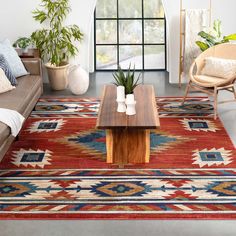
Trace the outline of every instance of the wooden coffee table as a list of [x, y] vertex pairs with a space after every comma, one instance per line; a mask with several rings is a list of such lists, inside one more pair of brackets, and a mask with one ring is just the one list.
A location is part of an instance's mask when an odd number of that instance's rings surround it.
[[116, 86], [112, 85], [106, 85], [104, 89], [99, 112], [96, 127], [98, 129], [105, 129], [106, 131], [107, 163], [125, 164], [130, 163], [148, 163], [150, 158], [150, 130], [157, 129], [160, 127], [159, 119], [156, 105], [154, 89], [152, 85], [139, 85], [134, 92], [136, 102], [137, 100], [136, 109], [136, 115], [132, 116], [128, 116], [124, 113], [117, 113], [116, 90]]

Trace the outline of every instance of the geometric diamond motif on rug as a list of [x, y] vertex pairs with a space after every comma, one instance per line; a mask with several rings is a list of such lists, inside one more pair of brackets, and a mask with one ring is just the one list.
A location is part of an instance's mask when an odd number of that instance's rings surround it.
[[87, 134], [77, 135], [73, 136], [75, 137], [68, 138], [68, 142], [71, 142], [84, 145], [85, 146], [90, 149], [92, 149], [100, 152], [104, 154], [106, 153], [105, 138], [105, 132], [100, 130], [94, 130], [93, 132], [88, 132]]
[[98, 103], [100, 102], [89, 102], [90, 106], [86, 103], [75, 103], [71, 102], [65, 103], [63, 104], [59, 102], [51, 103], [45, 102], [47, 103], [38, 103], [35, 108], [33, 112], [34, 113], [38, 111], [39, 112], [43, 114], [45, 114], [45, 112], [50, 113], [64, 113], [64, 114], [80, 112], [98, 112], [100, 104]]
[[52, 131], [55, 132], [61, 130], [63, 126], [63, 125], [67, 122], [62, 119], [56, 119], [52, 120], [41, 120], [33, 123], [27, 130], [28, 131], [31, 133], [35, 133], [48, 132]]
[[72, 103], [66, 104], [56, 104], [58, 103], [52, 104], [44, 104], [38, 103], [35, 108], [35, 111], [44, 111], [51, 112], [49, 111], [60, 112], [72, 112], [79, 111], [83, 106], [78, 104]]
[[[106, 131], [102, 130], [91, 129], [91, 130], [86, 131], [74, 134], [74, 135], [67, 136], [61, 139], [51, 140], [54, 141], [59, 142], [74, 148], [77, 149], [83, 150], [90, 154], [102, 154], [105, 159], [106, 151]], [[192, 140], [189, 138], [172, 135], [168, 133], [157, 131], [156, 133], [152, 132], [150, 135], [150, 143], [151, 151], [153, 152], [157, 152], [159, 153], [171, 148], [175, 145]]]
[[186, 130], [191, 131], [196, 131], [213, 132], [217, 132], [215, 131], [219, 130], [216, 126], [213, 121], [208, 120], [204, 119], [188, 119], [184, 118], [186, 119], [180, 120], [180, 121]]
[[187, 103], [178, 107], [181, 109], [183, 109], [189, 111], [212, 111], [213, 109], [212, 105], [210, 104], [187, 104]]
[[91, 192], [92, 192], [101, 197], [121, 197], [142, 196], [147, 193], [152, 192], [151, 188], [152, 187], [141, 181], [119, 182], [110, 182], [102, 181], [102, 182], [96, 185], [92, 186], [92, 188]]
[[155, 131], [157, 132], [152, 132], [150, 135], [150, 139], [151, 153], [161, 153], [165, 151], [189, 141], [193, 141], [194, 139], [190, 137], [183, 136], [177, 135], [172, 135], [171, 133], [162, 131]]
[[26, 167], [30, 166], [35, 168], [36, 167], [44, 168], [45, 165], [51, 165], [50, 160], [52, 159], [50, 159], [52, 152], [48, 150], [42, 151], [43, 150], [38, 150], [36, 151], [31, 149], [27, 150], [23, 149], [18, 150], [20, 151], [14, 151], [13, 154], [12, 163], [18, 167], [22, 165], [25, 167]]
[[231, 157], [231, 151], [228, 151], [223, 148], [218, 149], [214, 148], [210, 150], [206, 149], [204, 149], [200, 151], [198, 150], [194, 150], [193, 159], [194, 160], [193, 164], [196, 164], [200, 166], [201, 167], [203, 167], [207, 165], [209, 167], [215, 165], [219, 166], [220, 165], [225, 165], [225, 166], [231, 163], [232, 162]]
[[212, 183], [208, 186], [207, 187], [208, 190], [206, 191], [215, 194], [218, 196], [224, 197], [225, 196], [236, 196], [236, 182], [230, 181], [228, 181], [220, 182], [217, 181]]
[[178, 112], [186, 114], [193, 113], [200, 116], [204, 113], [211, 115], [212, 113], [213, 107], [211, 104], [203, 103], [205, 104], [193, 103], [186, 103], [183, 105], [181, 105], [181, 102], [173, 102], [166, 104], [161, 108], [166, 112], [174, 113], [178, 113]]
[[2, 198], [5, 197], [9, 197], [13, 198], [13, 197], [17, 198], [24, 197], [31, 194], [32, 193], [36, 192], [36, 186], [27, 182], [22, 182], [18, 183], [14, 182], [1, 182], [0, 185], [0, 193]]

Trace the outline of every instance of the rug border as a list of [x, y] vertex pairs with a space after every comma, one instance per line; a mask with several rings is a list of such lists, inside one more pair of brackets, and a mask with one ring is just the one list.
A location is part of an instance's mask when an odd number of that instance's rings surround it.
[[207, 214], [199, 213], [195, 213], [193, 218], [192, 214], [175, 214], [177, 213], [171, 214], [165, 214], [161, 215], [161, 214], [153, 216], [153, 214], [138, 214], [134, 216], [133, 215], [129, 215], [125, 216], [124, 214], [79, 214], [46, 214], [48, 213], [43, 214], [39, 214], [35, 213], [35, 214], [32, 218], [32, 214], [23, 214], [25, 213], [11, 215], [13, 214], [11, 213], [5, 213], [0, 215], [0, 220], [66, 220], [64, 221], [71, 220], [110, 220], [116, 221], [123, 220], [132, 220], [130, 221], [137, 220], [210, 220], [208, 221], [215, 220], [236, 220], [236, 213], [233, 214], [227, 213], [223, 216], [222, 215], [218, 216], [214, 213]]

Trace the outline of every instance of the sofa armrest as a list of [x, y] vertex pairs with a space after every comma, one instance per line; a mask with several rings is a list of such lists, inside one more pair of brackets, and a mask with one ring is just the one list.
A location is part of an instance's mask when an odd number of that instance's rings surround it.
[[38, 75], [42, 77], [42, 68], [41, 59], [39, 58], [22, 58], [22, 61], [27, 71], [32, 75]]

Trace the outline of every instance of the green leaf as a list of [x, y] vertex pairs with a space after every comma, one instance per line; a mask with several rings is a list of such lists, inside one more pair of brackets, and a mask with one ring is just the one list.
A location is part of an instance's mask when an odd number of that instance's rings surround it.
[[215, 20], [213, 24], [213, 28], [216, 33], [218, 38], [221, 38], [222, 33], [221, 32], [221, 21], [219, 20]]
[[236, 40], [236, 34], [230, 34], [232, 35], [224, 36], [223, 39], [226, 40]]
[[219, 42], [218, 43], [218, 44], [229, 43], [231, 41], [227, 39], [224, 39]]
[[227, 36], [224, 36], [222, 39], [221, 21], [219, 20], [215, 20], [213, 24], [213, 28], [214, 32], [213, 33], [217, 36], [214, 36], [209, 33], [207, 33], [203, 31], [199, 32], [199, 34], [198, 35], [203, 38], [203, 41], [197, 41], [196, 43], [202, 51], [204, 51], [208, 49], [210, 47], [224, 43], [227, 43], [231, 41], [232, 40], [236, 40], [236, 34], [232, 34]]
[[209, 42], [213, 45], [214, 45], [216, 38], [208, 33], [207, 33], [203, 31], [202, 31], [198, 33], [198, 35]]
[[80, 42], [83, 38], [83, 35], [80, 29], [77, 25], [64, 26], [64, 22], [66, 19], [71, 9], [69, 5], [69, 0], [41, 0], [40, 9], [37, 9], [31, 13], [33, 13], [33, 18], [41, 23], [45, 21], [49, 22], [50, 27], [47, 29], [38, 30], [32, 33], [31, 38], [32, 41], [39, 50], [40, 50], [43, 61], [48, 61], [52, 64], [59, 65], [66, 60], [78, 53], [78, 46], [76, 45], [76, 41]]
[[196, 41], [196, 43], [199, 47], [201, 51], [204, 51], [208, 49], [209, 47], [209, 45], [205, 43], [200, 41]]

